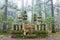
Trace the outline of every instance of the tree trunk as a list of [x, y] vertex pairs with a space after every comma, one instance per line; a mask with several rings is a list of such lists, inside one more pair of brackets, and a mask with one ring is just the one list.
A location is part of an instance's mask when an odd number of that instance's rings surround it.
[[3, 32], [7, 31], [6, 30], [6, 26], [7, 14], [7, 4], [8, 0], [5, 0], [5, 7], [4, 11], [3, 22]]
[[[51, 0], [51, 13], [53, 14], [51, 14], [53, 18], [54, 18], [54, 9], [53, 4], [53, 0]], [[55, 33], [54, 23], [54, 19], [52, 21], [52, 33]]]

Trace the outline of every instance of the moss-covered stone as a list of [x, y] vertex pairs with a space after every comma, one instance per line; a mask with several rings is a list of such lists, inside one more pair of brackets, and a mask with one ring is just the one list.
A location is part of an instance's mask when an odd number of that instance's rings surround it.
[[40, 16], [38, 16], [38, 19], [43, 18]]

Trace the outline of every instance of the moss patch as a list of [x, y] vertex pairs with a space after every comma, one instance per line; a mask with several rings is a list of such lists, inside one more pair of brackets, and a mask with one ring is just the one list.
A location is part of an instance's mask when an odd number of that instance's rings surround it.
[[0, 36], [2, 36], [6, 35], [6, 33], [0, 33]]
[[53, 35], [60, 36], [60, 32], [55, 32], [57, 33], [53, 33], [55, 34]]

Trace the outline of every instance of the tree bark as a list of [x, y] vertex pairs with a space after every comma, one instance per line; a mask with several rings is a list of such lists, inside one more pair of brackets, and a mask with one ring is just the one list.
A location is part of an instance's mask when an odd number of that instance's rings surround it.
[[53, 0], [51, 0], [51, 13], [53, 14], [51, 14], [53, 18], [52, 23], [52, 33], [55, 33], [54, 22], [54, 9], [53, 4]]
[[7, 14], [7, 4], [8, 0], [5, 0], [5, 7], [4, 11], [3, 22], [3, 32], [7, 31], [6, 30], [6, 26]]

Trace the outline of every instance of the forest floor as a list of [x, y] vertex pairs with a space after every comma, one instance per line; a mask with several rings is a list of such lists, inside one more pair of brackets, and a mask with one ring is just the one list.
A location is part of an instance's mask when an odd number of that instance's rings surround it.
[[60, 32], [58, 33], [49, 35], [49, 37], [45, 39], [44, 38], [40, 38], [30, 39], [23, 39], [15, 38], [11, 38], [11, 35], [8, 35], [0, 36], [0, 40], [60, 40], [60, 35], [59, 37], [60, 33]]
[[5, 36], [0, 36], [0, 40], [60, 40], [60, 36], [50, 35], [47, 39], [41, 38], [29, 39], [23, 39], [15, 38], [11, 38], [11, 36], [7, 35]]

